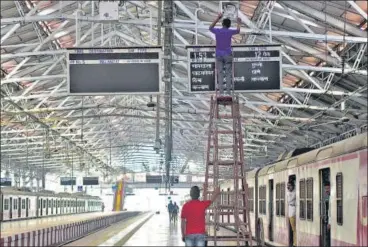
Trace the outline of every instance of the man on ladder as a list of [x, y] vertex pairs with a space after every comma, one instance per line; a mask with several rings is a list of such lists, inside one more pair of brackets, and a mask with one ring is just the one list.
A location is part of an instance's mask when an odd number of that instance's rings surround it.
[[231, 94], [232, 82], [233, 72], [232, 67], [233, 69], [233, 59], [231, 45], [231, 40], [233, 35], [240, 33], [240, 25], [241, 21], [239, 17], [237, 20], [237, 29], [230, 29], [231, 25], [231, 19], [225, 18], [222, 22], [222, 28], [215, 28], [215, 26], [222, 17], [222, 12], [218, 16], [210, 26], [209, 30], [216, 35], [216, 61], [217, 75], [218, 87], [220, 91], [220, 95], [223, 95], [224, 91], [223, 84], [223, 77], [224, 79], [223, 73], [225, 70], [227, 94], [230, 96]]

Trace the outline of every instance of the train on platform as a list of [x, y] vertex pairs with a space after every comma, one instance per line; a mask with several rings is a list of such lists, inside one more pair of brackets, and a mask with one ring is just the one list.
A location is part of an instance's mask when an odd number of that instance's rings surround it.
[[29, 189], [25, 188], [1, 187], [0, 194], [0, 221], [10, 221], [35, 218], [47, 217], [51, 216], [73, 214], [102, 211], [102, 199], [96, 196], [91, 196], [80, 192], [78, 193], [54, 193], [56, 192], [46, 190], [38, 192], [31, 192]]
[[[263, 242], [270, 246], [292, 246], [293, 236], [288, 216], [287, 189], [287, 184], [290, 180], [295, 185], [296, 197], [296, 246], [368, 246], [368, 204], [367, 181], [367, 132], [342, 141], [297, 155], [292, 155], [275, 163], [247, 172], [248, 209], [250, 213], [250, 217], [252, 234], [259, 242]], [[223, 180], [220, 184], [221, 191], [233, 191], [233, 181]], [[231, 203], [235, 200], [230, 194], [221, 195], [221, 204]], [[221, 221], [234, 222], [233, 217], [223, 215]], [[330, 192], [328, 197], [325, 189], [328, 184]]]

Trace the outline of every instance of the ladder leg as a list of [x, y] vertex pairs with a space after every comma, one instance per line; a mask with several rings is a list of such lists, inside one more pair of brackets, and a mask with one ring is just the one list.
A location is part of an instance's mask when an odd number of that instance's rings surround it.
[[[220, 185], [219, 179], [228, 178], [232, 179], [233, 191], [224, 193], [223, 196], [231, 196], [232, 201], [228, 203], [224, 203], [223, 197], [219, 203], [218, 199], [208, 210], [207, 217], [208, 240], [213, 242], [214, 246], [218, 246], [218, 242], [231, 241], [236, 241], [237, 246], [252, 245], [248, 206], [248, 198], [247, 193], [248, 189], [246, 181], [244, 163], [243, 140], [241, 125], [239, 106], [239, 100], [237, 96], [230, 98], [222, 97], [219, 99], [216, 94], [215, 98], [211, 98], [209, 133], [207, 145], [207, 156], [204, 189], [204, 198], [208, 198], [214, 189]], [[236, 236], [224, 236], [216, 230], [219, 226], [224, 227], [228, 226], [236, 228]], [[232, 121], [231, 131], [221, 129], [217, 121], [225, 116]], [[230, 105], [231, 111], [231, 115], [222, 115], [221, 116], [219, 106], [223, 104]], [[222, 138], [221, 134], [232, 134], [232, 143], [223, 143], [226, 139]], [[230, 217], [232, 221], [222, 220], [224, 216]], [[230, 152], [222, 149], [231, 148]]]

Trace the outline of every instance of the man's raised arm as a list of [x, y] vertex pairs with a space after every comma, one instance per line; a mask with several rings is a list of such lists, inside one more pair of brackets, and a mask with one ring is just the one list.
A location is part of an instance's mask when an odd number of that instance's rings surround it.
[[209, 30], [212, 30], [220, 19], [221, 19], [222, 15], [222, 13], [219, 13], [217, 18], [215, 19], [211, 25], [210, 24]]
[[220, 188], [219, 187], [215, 189], [212, 195], [211, 202], [212, 203], [215, 201], [220, 194]]
[[240, 30], [241, 20], [238, 16], [237, 21], [237, 33], [240, 33]]

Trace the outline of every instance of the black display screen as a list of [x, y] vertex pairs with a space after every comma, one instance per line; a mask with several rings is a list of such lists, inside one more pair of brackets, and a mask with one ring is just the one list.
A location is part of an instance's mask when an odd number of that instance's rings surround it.
[[66, 186], [71, 185], [76, 185], [76, 177], [60, 177], [60, 185]]
[[[281, 65], [282, 67], [281, 50], [281, 45], [249, 46], [233, 46], [233, 66], [234, 90], [240, 92], [264, 92], [279, 91], [281, 88], [282, 74]], [[188, 52], [188, 60], [189, 92], [212, 92], [216, 90], [216, 74], [216, 63], [215, 48], [212, 46], [187, 46]], [[224, 84], [225, 82], [225, 75], [224, 77]]]
[[68, 89], [70, 94], [75, 95], [91, 95], [143, 93], [160, 93], [161, 67], [161, 47], [148, 47], [146, 48], [119, 48], [105, 49], [83, 48], [76, 48], [68, 49]]
[[83, 177], [83, 185], [98, 185], [99, 183], [99, 177]]

